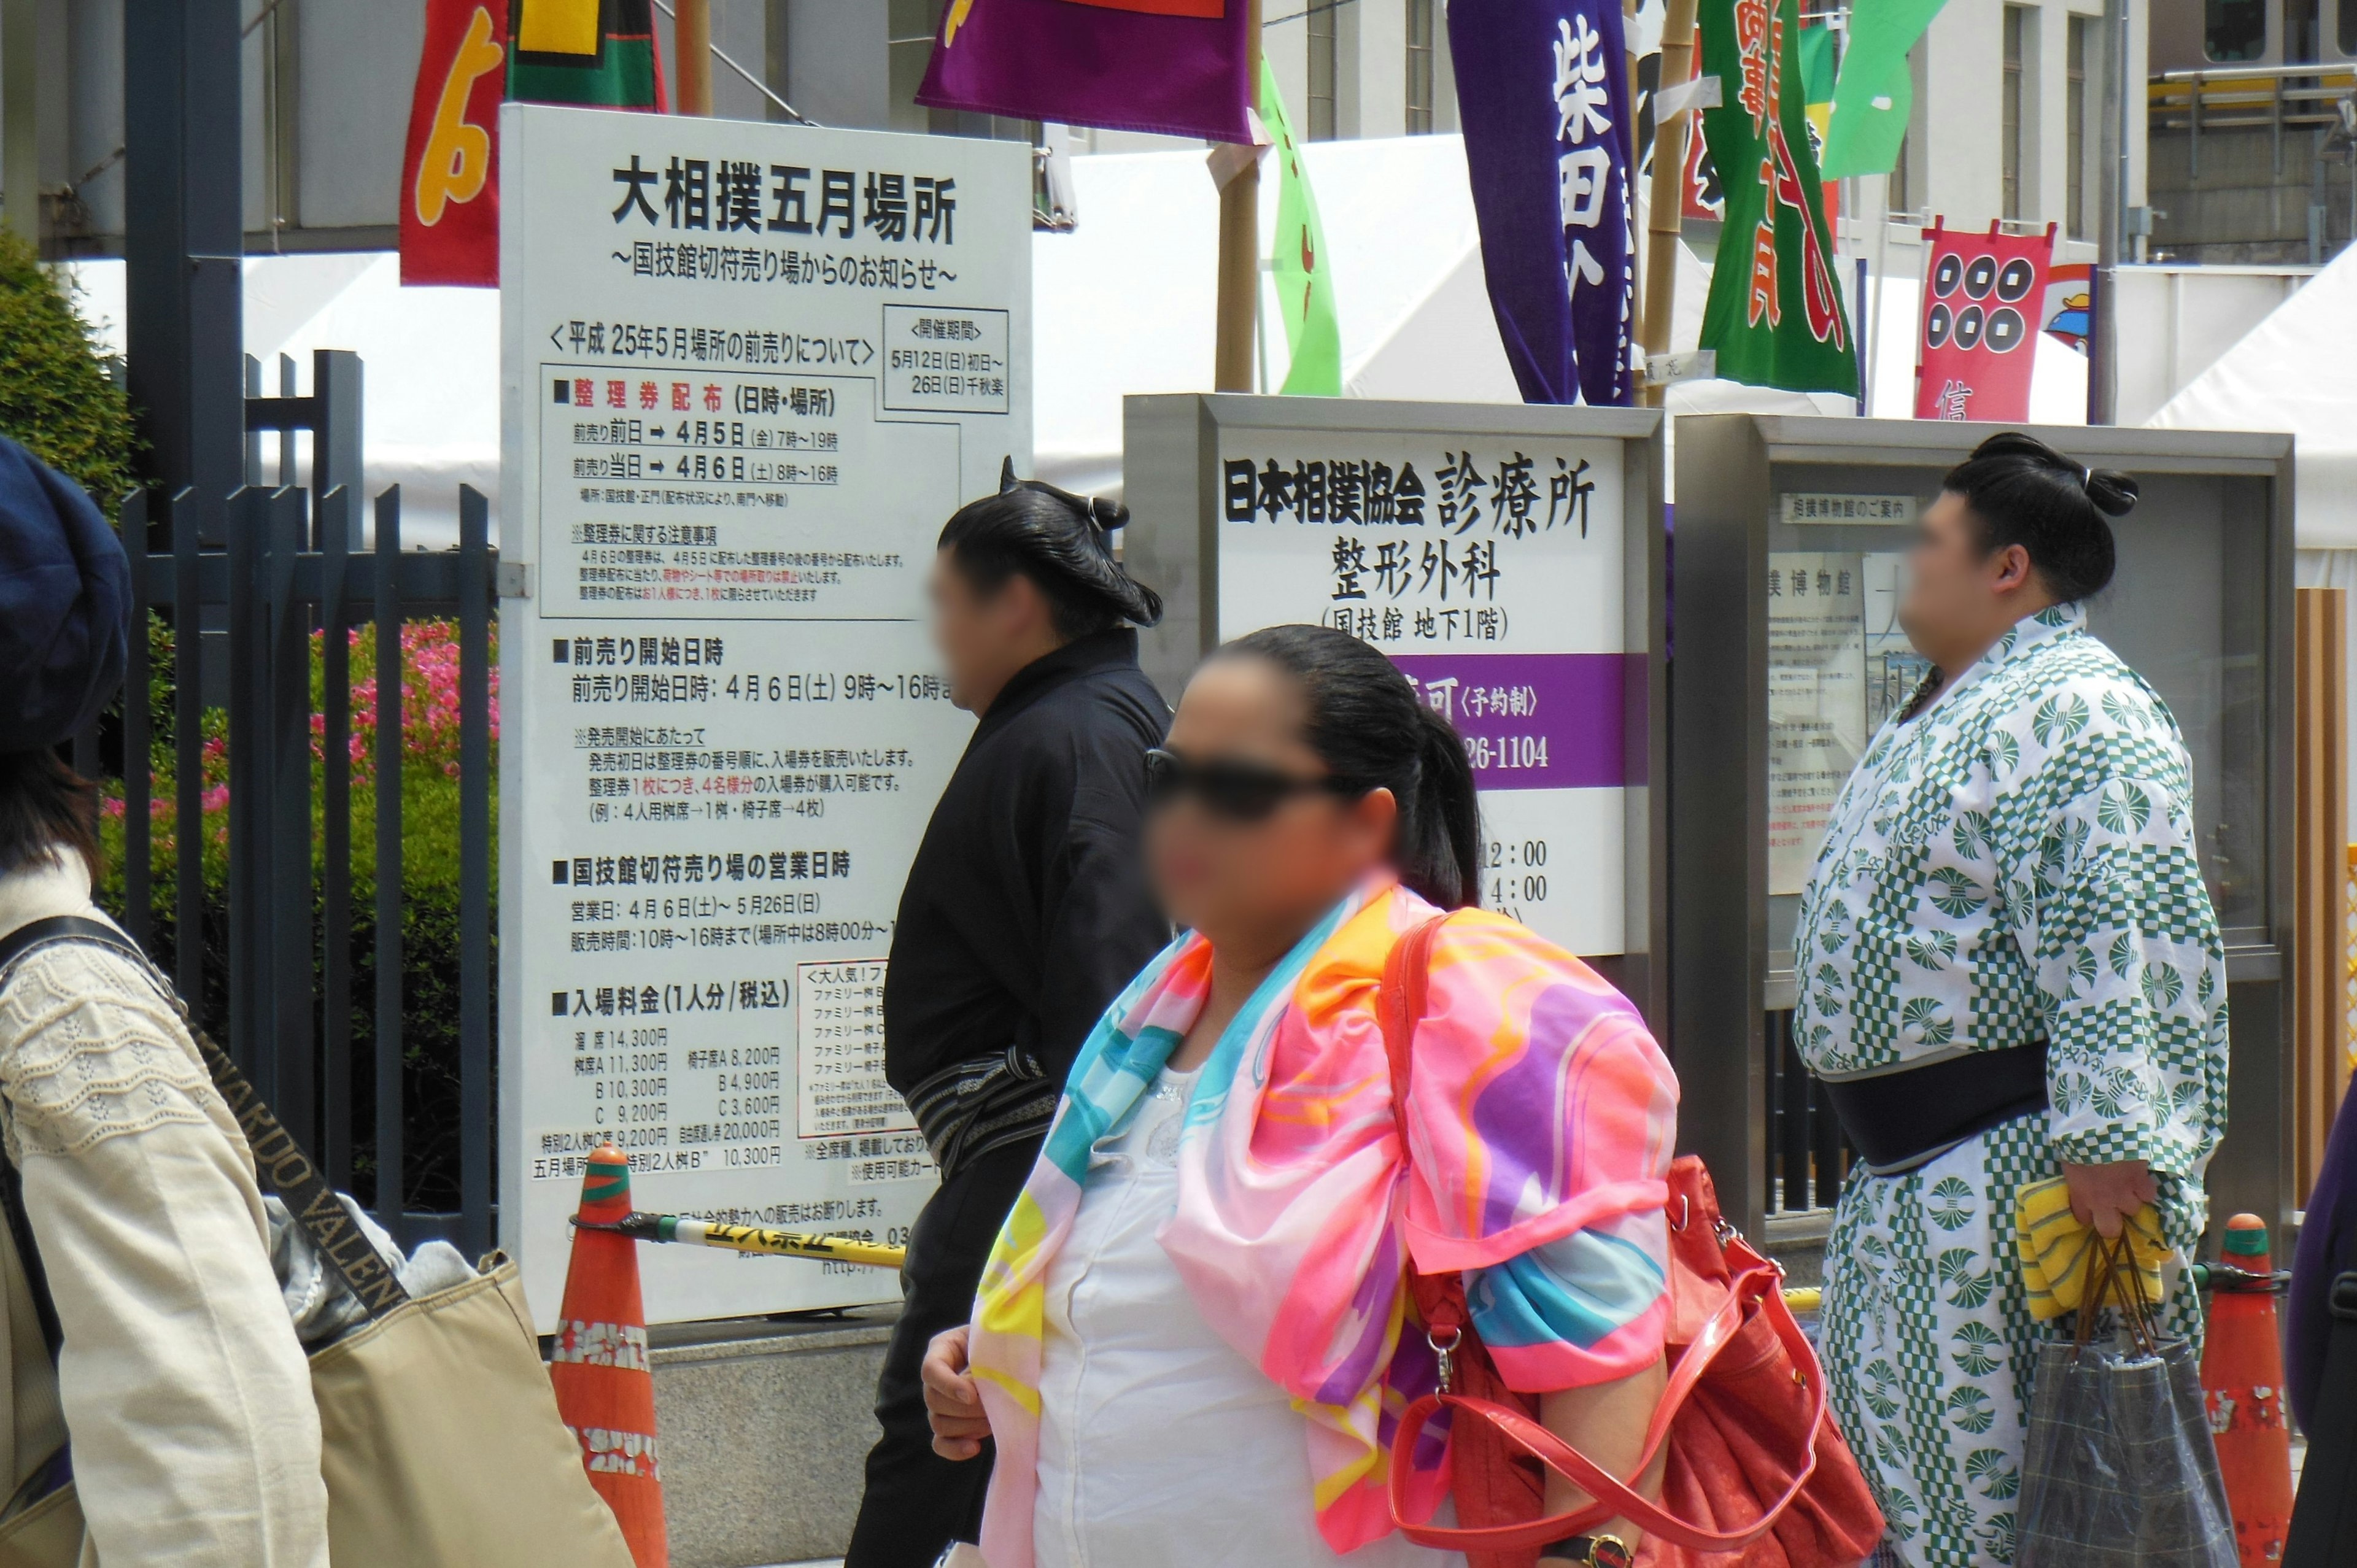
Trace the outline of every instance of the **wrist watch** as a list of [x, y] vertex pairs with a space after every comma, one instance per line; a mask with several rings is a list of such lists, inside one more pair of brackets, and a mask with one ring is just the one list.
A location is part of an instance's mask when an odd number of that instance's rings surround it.
[[1633, 1552], [1620, 1538], [1608, 1535], [1573, 1537], [1558, 1541], [1541, 1550], [1540, 1558], [1566, 1561], [1587, 1568], [1633, 1568]]

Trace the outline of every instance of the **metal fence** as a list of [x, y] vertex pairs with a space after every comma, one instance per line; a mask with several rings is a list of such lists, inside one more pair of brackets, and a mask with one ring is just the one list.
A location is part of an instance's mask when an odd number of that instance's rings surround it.
[[[436, 1234], [479, 1252], [494, 1239], [490, 642], [497, 582], [486, 498], [462, 487], [457, 548], [404, 551], [399, 489], [375, 498], [373, 539], [365, 549], [358, 488], [359, 361], [350, 355], [319, 354], [312, 396], [249, 397], [249, 428], [282, 431], [281, 478], [292, 477], [293, 431], [313, 431], [315, 488], [252, 484], [226, 496], [133, 494], [121, 508], [121, 531], [131, 563], [134, 630], [118, 748], [96, 726], [75, 740], [75, 765], [87, 778], [120, 772], [124, 843], [122, 917], [140, 943], [167, 949], [177, 986], [342, 1189], [360, 1188], [381, 1221], [406, 1244]], [[373, 992], [369, 1045], [355, 1043], [351, 631], [372, 632], [376, 669], [399, 671], [405, 622], [455, 618], [458, 641], [458, 835], [456, 1181], [431, 1184], [457, 1199], [421, 1208], [409, 1138], [404, 936], [403, 681], [379, 681], [373, 755]], [[170, 720], [174, 885], [158, 922], [148, 625], [151, 609], [173, 630]], [[226, 711], [226, 897], [214, 897], [205, 874], [207, 710]], [[315, 740], [320, 784], [318, 842], [314, 842]], [[319, 639], [319, 701], [313, 704], [314, 634]]]
[[1765, 1211], [1771, 1216], [1792, 1216], [1830, 1209], [1835, 1202], [1853, 1154], [1838, 1124], [1822, 1085], [1808, 1072], [1799, 1054], [1791, 1010], [1779, 1010], [1766, 1014], [1768, 1133]]

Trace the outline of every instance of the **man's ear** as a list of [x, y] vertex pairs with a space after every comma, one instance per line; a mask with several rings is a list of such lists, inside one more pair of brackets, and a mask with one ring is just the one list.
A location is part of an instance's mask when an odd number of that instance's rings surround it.
[[2000, 570], [1995, 585], [2000, 591], [2009, 591], [2028, 584], [2034, 571], [2029, 554], [2025, 546], [2016, 543], [2005, 547], [1999, 553]]

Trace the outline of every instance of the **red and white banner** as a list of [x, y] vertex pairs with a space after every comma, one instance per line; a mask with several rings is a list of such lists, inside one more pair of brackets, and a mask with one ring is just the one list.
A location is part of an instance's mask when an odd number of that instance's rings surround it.
[[425, 38], [414, 93], [404, 156], [400, 211], [403, 284], [497, 286], [499, 280], [499, 218], [496, 139], [499, 108], [505, 94], [508, 0], [426, 0]]
[[2023, 423], [2028, 419], [2036, 331], [2040, 328], [2055, 231], [2050, 223], [2041, 235], [2006, 235], [1993, 223], [1986, 234], [1944, 231], [1943, 219], [1923, 231], [1929, 249], [1919, 348], [1915, 418]]

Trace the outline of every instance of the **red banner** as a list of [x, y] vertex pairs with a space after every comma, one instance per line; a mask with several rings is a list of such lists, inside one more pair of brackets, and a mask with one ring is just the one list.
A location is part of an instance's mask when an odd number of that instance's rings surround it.
[[2036, 332], [2040, 327], [2055, 230], [2050, 223], [2041, 235], [2002, 235], [1995, 223], [1986, 234], [1948, 231], [1938, 218], [1924, 232], [1929, 257], [1919, 343], [1916, 418], [2018, 423], [2028, 420]]
[[426, 0], [425, 38], [413, 98], [402, 179], [401, 226], [402, 283], [496, 286], [499, 280], [499, 223], [496, 133], [499, 107], [504, 95], [508, 38], [506, 0]]

